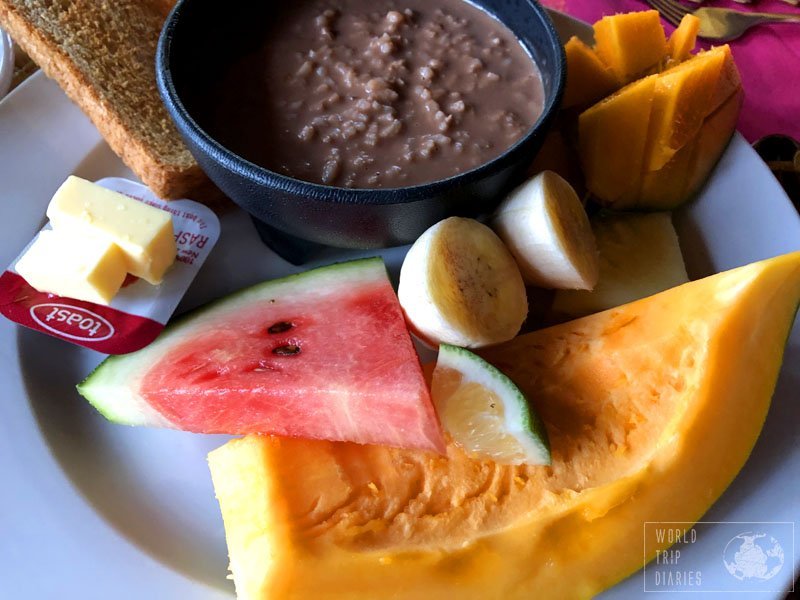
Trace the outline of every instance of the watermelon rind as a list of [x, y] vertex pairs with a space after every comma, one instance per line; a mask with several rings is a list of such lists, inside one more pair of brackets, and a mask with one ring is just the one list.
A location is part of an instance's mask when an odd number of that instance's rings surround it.
[[336, 287], [357, 285], [362, 282], [385, 279], [388, 273], [380, 256], [333, 264], [251, 286], [192, 310], [169, 323], [157, 339], [144, 348], [133, 353], [108, 357], [76, 387], [78, 392], [108, 420], [115, 423], [134, 426], [175, 427], [170, 421], [157, 411], [138, 393], [141, 379], [157, 362], [168, 359], [171, 349], [183, 343], [202, 330], [204, 322], [230, 314], [234, 315], [243, 308], [261, 302], [291, 302], [293, 296], [301, 295], [308, 297], [316, 293], [323, 297]]

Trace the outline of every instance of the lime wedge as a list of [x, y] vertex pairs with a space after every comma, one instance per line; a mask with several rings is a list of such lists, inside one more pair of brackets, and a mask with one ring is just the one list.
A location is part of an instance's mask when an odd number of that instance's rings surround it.
[[549, 465], [551, 461], [549, 444], [545, 427], [520, 389], [504, 374], [474, 353], [462, 348], [441, 343], [432, 382], [432, 397], [444, 428], [456, 442], [475, 458], [488, 459], [504, 464], [536, 464]]

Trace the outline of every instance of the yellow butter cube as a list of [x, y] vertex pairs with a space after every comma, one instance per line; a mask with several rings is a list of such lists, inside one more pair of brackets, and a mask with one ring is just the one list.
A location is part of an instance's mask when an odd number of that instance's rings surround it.
[[36, 290], [61, 296], [102, 304], [109, 304], [123, 283], [127, 272], [125, 255], [116, 244], [100, 237], [76, 235], [54, 230], [44, 230], [18, 261], [15, 269]]
[[55, 193], [46, 212], [54, 229], [68, 231], [75, 235], [100, 237], [109, 242], [117, 245], [124, 252], [128, 272], [153, 284], [160, 283], [166, 270], [175, 261], [176, 249], [171, 215], [167, 212], [77, 177], [71, 175]]

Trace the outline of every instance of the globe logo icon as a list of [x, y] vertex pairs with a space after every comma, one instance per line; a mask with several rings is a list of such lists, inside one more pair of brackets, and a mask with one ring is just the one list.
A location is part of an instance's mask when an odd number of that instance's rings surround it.
[[723, 562], [727, 570], [731, 575], [740, 580], [768, 580], [774, 577], [781, 569], [784, 563], [784, 552], [782, 547], [774, 537], [762, 532], [743, 532], [732, 538], [727, 544], [723, 552]]

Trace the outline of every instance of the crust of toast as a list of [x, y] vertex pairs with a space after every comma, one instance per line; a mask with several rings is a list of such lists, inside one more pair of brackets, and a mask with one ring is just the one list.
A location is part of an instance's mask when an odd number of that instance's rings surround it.
[[[0, 0], [0, 23], [20, 46], [90, 119], [113, 150], [138, 177], [159, 196], [165, 199], [187, 197], [219, 205], [223, 197], [202, 171], [183, 143], [159, 97], [155, 83], [155, 48], [161, 25], [171, 5], [170, 0], [118, 0], [114, 2], [74, 1], [66, 8], [58, 2], [45, 2], [41, 0]], [[120, 32], [120, 44], [137, 44], [136, 48], [125, 48], [142, 60], [109, 73], [109, 65], [94, 57], [105, 42], [86, 38], [92, 34], [78, 23], [70, 22], [67, 10], [100, 11], [117, 11], [129, 1], [139, 5], [131, 10], [142, 11], [144, 33], [148, 39], [134, 40], [125, 37], [126, 32]], [[112, 18], [107, 15], [98, 15], [99, 27]], [[120, 48], [108, 48], [110, 55]]]

